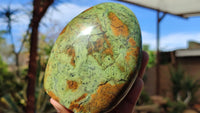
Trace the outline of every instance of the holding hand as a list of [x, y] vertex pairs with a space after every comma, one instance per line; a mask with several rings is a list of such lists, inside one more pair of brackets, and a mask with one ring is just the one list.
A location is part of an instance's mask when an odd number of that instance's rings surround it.
[[[143, 56], [140, 70], [135, 82], [131, 89], [124, 99], [120, 102], [121, 103], [117, 105], [116, 108], [115, 108], [110, 112], [113, 113], [132, 113], [135, 105], [139, 97], [144, 84], [142, 79], [145, 71], [146, 66], [148, 62], [148, 60], [149, 58], [147, 53], [143, 51], [142, 56]], [[63, 106], [59, 103], [53, 99], [51, 97], [50, 102], [54, 107], [57, 111], [59, 113], [73, 113], [73, 112]]]

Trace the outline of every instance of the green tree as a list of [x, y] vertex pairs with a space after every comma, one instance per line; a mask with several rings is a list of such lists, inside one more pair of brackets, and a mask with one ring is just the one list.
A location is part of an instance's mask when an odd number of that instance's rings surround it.
[[0, 97], [1, 97], [8, 92], [9, 92], [10, 89], [12, 85], [12, 83], [13, 82], [9, 81], [6, 80], [10, 80], [8, 79], [12, 80], [12, 72], [11, 74], [8, 70], [8, 67], [5, 62], [4, 63], [2, 59], [0, 55], [0, 87], [1, 85], [0, 90]]
[[2, 58], [3, 61], [8, 63], [12, 63], [9, 61], [9, 57], [11, 56], [12, 52], [11, 46], [7, 44], [7, 43], [4, 37], [2, 36], [7, 33], [5, 32], [7, 31], [2, 30], [1, 32], [0, 30], [0, 54]]
[[171, 74], [170, 81], [171, 79], [172, 85], [172, 93], [174, 97], [175, 102], [176, 101], [180, 101], [186, 104], [186, 105], [190, 104], [191, 101], [195, 99], [195, 93], [199, 90], [200, 86], [199, 80], [197, 80], [188, 75], [186, 75], [183, 69], [182, 69], [179, 65], [177, 69], [173, 69], [173, 67], [170, 72]]
[[[44, 74], [47, 62], [49, 55], [54, 43], [53, 39], [51, 40], [48, 39], [45, 35], [41, 34], [40, 36], [39, 34], [38, 55], [39, 57], [37, 61], [37, 69], [36, 80], [35, 99], [36, 99], [35, 102], [36, 103], [35, 110], [37, 113], [55, 113], [55, 109], [53, 108], [49, 102], [50, 97], [46, 94], [44, 90], [43, 85]], [[25, 113], [25, 110], [27, 98], [26, 92], [27, 84], [25, 80], [21, 79], [20, 83], [21, 81], [20, 87], [22, 88], [18, 88], [18, 90], [15, 88], [20, 86], [16, 86], [16, 83], [11, 81], [10, 78], [16, 79], [12, 76], [9, 78], [5, 78], [5, 76], [3, 81], [7, 81], [12, 84], [10, 85], [13, 91], [6, 91], [1, 97], [2, 102], [0, 102], [0, 112], [6, 112], [21, 113]], [[28, 72], [28, 67], [27, 67], [22, 71], [21, 72], [21, 76], [26, 76]], [[6, 88], [2, 86], [0, 86], [3, 92]], [[28, 45], [28, 39], [25, 43], [25, 45]], [[26, 53], [28, 51], [24, 51], [21, 53], [25, 52]], [[28, 48], [30, 47], [28, 46], [24, 46]]]
[[182, 82], [184, 79], [184, 72], [179, 66], [177, 69], [173, 69], [173, 67], [170, 71], [171, 76], [170, 79], [172, 83], [172, 93], [174, 97], [174, 100], [176, 100], [179, 92], [182, 90]]
[[[0, 18], [1, 18], [6, 22], [7, 26], [7, 27], [6, 33], [8, 33], [11, 41], [11, 50], [12, 48], [11, 52], [14, 54], [15, 58], [15, 65], [17, 69], [16, 70], [16, 74], [18, 77], [19, 78], [20, 78], [20, 70], [19, 57], [21, 50], [22, 52], [23, 45], [25, 41], [29, 34], [30, 26], [28, 28], [26, 32], [26, 35], [24, 35], [23, 40], [20, 47], [18, 51], [17, 52], [14, 39], [15, 37], [13, 36], [12, 29], [12, 23], [16, 21], [18, 21], [14, 18], [12, 17], [17, 14], [17, 13], [21, 11], [17, 9], [12, 9], [9, 4], [8, 7], [1, 10], [0, 13]], [[21, 80], [17, 80], [19, 81]]]
[[39, 35], [40, 39], [39, 41], [38, 52], [39, 59], [37, 64], [38, 64], [37, 70], [36, 81], [36, 110], [38, 113], [49, 112], [49, 113], [51, 112], [55, 112], [55, 111], [54, 107], [53, 109], [49, 102], [50, 97], [46, 94], [44, 90], [43, 85], [44, 74], [47, 62], [50, 55], [51, 50], [53, 46], [54, 42], [53, 40], [45, 40], [48, 38], [44, 35]]
[[155, 66], [156, 62], [156, 52], [152, 50], [149, 49], [149, 45], [143, 45], [143, 50], [147, 52], [149, 56], [149, 60], [147, 66], [149, 68]]
[[[10, 46], [7, 45], [9, 44], [7, 44], [5, 39], [1, 37], [3, 33], [4, 35], [5, 31], [1, 31], [0, 34], [0, 50], [3, 50], [0, 53], [1, 53], [0, 58], [0, 99], [1, 97], [0, 106], [0, 112], [8, 112], [6, 111], [8, 110], [4, 111], [8, 106], [9, 108], [9, 105], [6, 105], [4, 101], [3, 103], [2, 100], [6, 101], [6, 99], [10, 100], [11, 105], [14, 105], [8, 109], [16, 109], [16, 111], [21, 111], [17, 109], [16, 105], [18, 105], [18, 100], [19, 100], [16, 92], [19, 92], [23, 86], [24, 85], [20, 84], [16, 81], [16, 77], [13, 73], [9, 71], [8, 66], [5, 61], [6, 60], [3, 60], [1, 56], [4, 55], [4, 57], [8, 57], [11, 53], [7, 53], [8, 51], [5, 51], [5, 49], [6, 47], [6, 50], [9, 50]], [[15, 104], [11, 102], [13, 101], [12, 100], [17, 102]], [[4, 105], [6, 106], [3, 106]]]

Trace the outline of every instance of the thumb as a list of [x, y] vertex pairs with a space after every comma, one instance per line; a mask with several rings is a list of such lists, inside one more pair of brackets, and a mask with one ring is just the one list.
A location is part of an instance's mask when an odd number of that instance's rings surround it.
[[73, 112], [67, 109], [59, 103], [52, 98], [51, 97], [50, 102], [56, 110], [57, 112], [58, 113], [73, 113]]

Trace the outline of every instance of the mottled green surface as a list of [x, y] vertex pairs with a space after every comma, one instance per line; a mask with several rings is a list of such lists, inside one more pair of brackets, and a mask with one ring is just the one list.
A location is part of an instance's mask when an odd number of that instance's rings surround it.
[[47, 93], [53, 98], [76, 113], [95, 113], [108, 110], [115, 106], [127, 92], [135, 79], [141, 56], [141, 34], [138, 22], [131, 10], [124, 6], [114, 3], [104, 3], [92, 7], [75, 17], [63, 30], [60, 34], [52, 50], [47, 66], [45, 74], [44, 87]]

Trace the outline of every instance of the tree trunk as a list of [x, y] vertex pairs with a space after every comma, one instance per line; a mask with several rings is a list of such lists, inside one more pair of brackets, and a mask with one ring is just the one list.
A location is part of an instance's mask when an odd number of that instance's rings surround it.
[[40, 21], [46, 12], [48, 8], [53, 2], [55, 0], [34, 0], [33, 3], [33, 16], [31, 21], [30, 26], [32, 29], [30, 40], [30, 52], [29, 63], [28, 76], [27, 74], [28, 79], [27, 96], [28, 101], [27, 99], [26, 113], [35, 113], [35, 86], [36, 82], [37, 64], [37, 54], [38, 36], [38, 29]]
[[27, 107], [26, 112], [29, 113], [34, 113], [35, 111], [35, 83], [36, 79], [37, 67], [37, 52], [38, 36], [38, 23], [34, 23], [32, 27], [31, 39], [30, 46], [31, 44], [30, 49], [30, 57], [28, 73], [28, 79], [27, 96], [28, 100], [27, 103]]
[[20, 77], [20, 71], [19, 58], [19, 53], [15, 53], [15, 57], [16, 61], [15, 64], [16, 62], [16, 69], [17, 67], [16, 73], [17, 77]]

